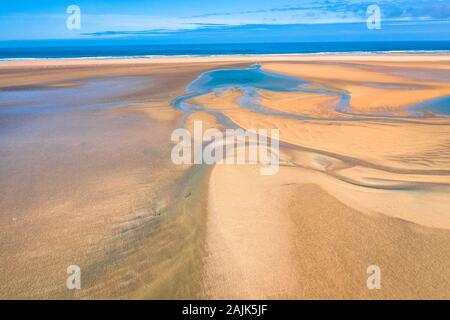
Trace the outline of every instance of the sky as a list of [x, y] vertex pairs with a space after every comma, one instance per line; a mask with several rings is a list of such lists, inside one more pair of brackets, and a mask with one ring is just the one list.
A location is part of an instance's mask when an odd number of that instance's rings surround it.
[[[7, 1], [3, 0], [0, 4], [0, 41], [15, 40], [64, 39], [134, 38], [159, 43], [293, 42], [319, 41], [432, 40], [450, 40], [450, 0], [349, 0], [345, 1], [331, 0], [242, 0], [236, 1], [196, 0], [27, 0]], [[368, 6], [379, 5], [381, 12], [381, 30], [368, 30], [366, 23]], [[81, 28], [73, 30], [67, 29], [66, 22], [70, 15], [66, 11], [70, 5], [77, 5], [80, 9]]]

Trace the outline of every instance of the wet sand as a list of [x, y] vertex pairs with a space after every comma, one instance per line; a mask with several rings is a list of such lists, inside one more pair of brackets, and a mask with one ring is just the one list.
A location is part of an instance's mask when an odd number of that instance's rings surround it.
[[[193, 171], [173, 165], [170, 159], [171, 146], [170, 135], [179, 124], [183, 113], [172, 108], [171, 100], [184, 93], [185, 88], [196, 75], [215, 66], [187, 65], [181, 69], [170, 66], [139, 66], [133, 68], [117, 66], [108, 70], [102, 67], [76, 68], [38, 68], [31, 70], [18, 69], [16, 74], [27, 74], [29, 83], [25, 88], [22, 82], [8, 82], [3, 94], [15, 90], [24, 95], [32, 90], [65, 90], [69, 88], [79, 90], [63, 100], [44, 101], [47, 96], [38, 95], [27, 104], [33, 109], [24, 113], [0, 113], [0, 151], [0, 235], [0, 297], [5, 298], [138, 298], [191, 297], [195, 273], [191, 272], [199, 263], [201, 255], [191, 240], [199, 237], [202, 209], [201, 182], [195, 181], [205, 173], [197, 168]], [[79, 265], [82, 271], [82, 291], [71, 291], [66, 288], [66, 268], [70, 265]], [[90, 93], [89, 81], [106, 77], [120, 83], [120, 87], [104, 88], [108, 92]], [[11, 98], [3, 98], [3, 111], [15, 106]], [[91, 108], [99, 103], [106, 103], [106, 108]], [[108, 108], [111, 101], [119, 104]]]
[[[450, 57], [443, 55], [412, 55], [335, 56], [285, 56], [44, 61], [0, 62], [0, 93], [16, 90], [80, 88], [79, 98], [87, 95], [83, 89], [89, 79], [119, 79], [122, 88], [108, 95], [78, 102], [68, 110], [38, 114], [0, 114], [0, 271], [0, 298], [164, 298], [282, 298], [297, 299], [376, 298], [449, 298], [450, 206], [450, 119], [441, 116], [411, 117], [405, 110], [409, 105], [431, 98], [450, 94], [450, 85], [436, 70], [448, 70]], [[188, 115], [184, 127], [192, 130], [193, 120], [203, 120], [206, 127], [225, 128], [208, 110], [218, 112], [243, 128], [280, 128], [282, 144], [282, 167], [276, 176], [261, 176], [255, 166], [174, 166], [170, 159], [170, 133], [181, 124], [184, 113], [173, 108], [170, 101], [184, 94], [186, 86], [201, 73], [213, 69], [245, 66], [259, 61], [265, 70], [301, 77], [334, 90], [344, 90], [351, 95], [351, 113], [336, 112], [334, 99], [324, 95], [259, 91], [265, 108], [316, 118], [308, 121], [260, 113], [240, 107], [237, 100], [243, 94], [238, 89], [201, 96], [192, 101], [205, 109]], [[80, 265], [82, 272], [82, 290], [70, 291], [65, 288], [66, 268], [72, 264]], [[382, 290], [368, 290], [366, 268], [372, 264], [380, 266], [382, 273]], [[112, 108], [77, 108], [84, 105], [118, 103]], [[1, 108], [11, 104], [3, 98]]]

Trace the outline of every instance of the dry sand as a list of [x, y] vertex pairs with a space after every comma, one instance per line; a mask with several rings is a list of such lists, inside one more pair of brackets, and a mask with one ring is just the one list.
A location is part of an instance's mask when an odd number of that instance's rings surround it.
[[[280, 140], [290, 144], [282, 149], [283, 166], [277, 175], [266, 177], [260, 175], [258, 169], [244, 166], [215, 166], [211, 176], [209, 190], [206, 268], [204, 279], [205, 298], [281, 298], [296, 299], [337, 298], [364, 299], [449, 298], [450, 274], [447, 265], [450, 252], [450, 152], [450, 121], [445, 117], [411, 119], [403, 108], [428, 98], [448, 95], [448, 84], [435, 79], [424, 81], [395, 76], [376, 70], [366, 71], [359, 60], [355, 66], [348, 62], [345, 66], [328, 62], [322, 63], [262, 63], [264, 69], [301, 77], [329, 87], [349, 91], [352, 100], [350, 113], [335, 112], [333, 98], [314, 93], [293, 93], [260, 91], [260, 103], [268, 109], [317, 118], [313, 120], [302, 120], [265, 114], [240, 107], [237, 100], [244, 94], [238, 90], [211, 93], [192, 99], [192, 103], [221, 112], [241, 127], [249, 129], [280, 129]], [[371, 291], [366, 288], [367, 267], [373, 264], [380, 266], [386, 282], [381, 291]], [[447, 68], [447, 63], [434, 63], [428, 70], [426, 62], [404, 65], [398, 62], [388, 67], [421, 68], [424, 75], [432, 69]], [[401, 89], [387, 88], [388, 84], [394, 84]], [[381, 84], [380, 88], [371, 88], [374, 82]]]
[[[317, 83], [322, 84], [348, 92], [351, 96], [350, 106], [353, 113], [371, 113], [396, 112], [407, 106], [419, 103], [429, 99], [436, 98], [441, 96], [450, 95], [450, 86], [449, 82], [432, 81], [422, 81], [378, 71], [365, 69], [361, 67], [361, 61], [356, 64], [348, 63], [345, 64], [329, 62], [323, 63], [313, 62], [311, 63], [264, 63], [264, 68], [269, 71], [277, 72], [301, 77]], [[446, 60], [442, 62], [433, 64], [430, 69], [447, 69], [450, 65]], [[413, 65], [413, 69], [426, 69], [428, 62], [422, 62], [422, 64], [417, 63]]]
[[[364, 188], [350, 187], [344, 183], [331, 179], [324, 174], [305, 169], [282, 167], [276, 176], [261, 176], [257, 167], [217, 165], [210, 178], [206, 267], [204, 290], [206, 298], [237, 299], [368, 299], [448, 298], [448, 255], [450, 236], [448, 230], [432, 229], [380, 214], [364, 214], [339, 201], [332, 191], [343, 186], [347, 192], [358, 191], [357, 195], [365, 194]], [[369, 265], [378, 265], [382, 271], [382, 290], [368, 290], [366, 286], [367, 275], [366, 270]], [[385, 199], [396, 196], [396, 191], [385, 193]]]

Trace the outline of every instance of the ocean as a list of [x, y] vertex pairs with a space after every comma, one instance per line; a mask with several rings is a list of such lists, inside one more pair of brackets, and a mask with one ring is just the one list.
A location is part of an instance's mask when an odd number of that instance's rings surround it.
[[116, 58], [139, 57], [170, 56], [205, 56], [228, 55], [277, 54], [314, 54], [337, 53], [371, 53], [394, 52], [450, 52], [450, 41], [403, 41], [395, 42], [391, 41], [379, 42], [308, 42], [286, 43], [246, 43], [224, 44], [153, 44], [134, 39], [90, 40], [51, 40], [29, 41], [0, 41], [0, 60], [23, 59], [77, 58]]

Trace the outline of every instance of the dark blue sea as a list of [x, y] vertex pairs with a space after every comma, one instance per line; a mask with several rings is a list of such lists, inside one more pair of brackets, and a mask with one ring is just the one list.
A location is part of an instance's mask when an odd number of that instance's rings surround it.
[[0, 59], [37, 59], [60, 58], [112, 58], [167, 56], [200, 56], [233, 55], [270, 54], [304, 54], [337, 53], [370, 53], [393, 52], [450, 52], [450, 41], [403, 41], [395, 42], [391, 41], [381, 42], [309, 42], [287, 43], [247, 43], [225, 44], [153, 44], [140, 40], [129, 40], [124, 39], [108, 40], [50, 40], [28, 41], [0, 41]]

